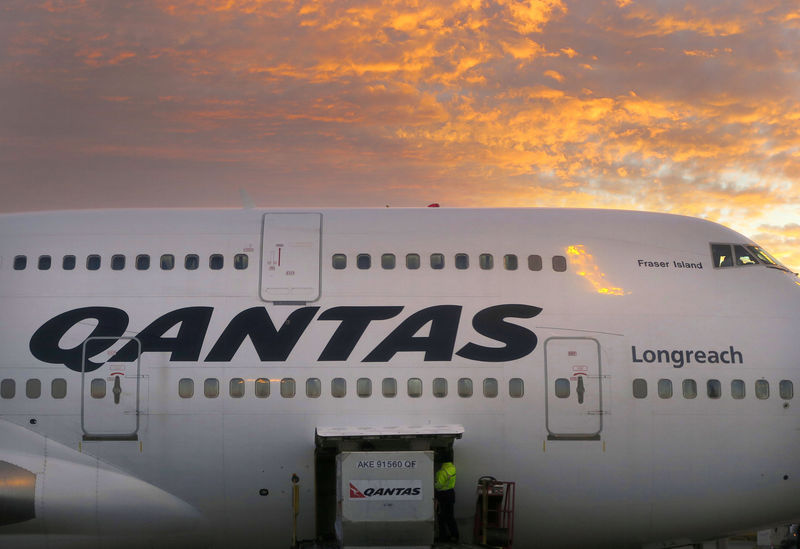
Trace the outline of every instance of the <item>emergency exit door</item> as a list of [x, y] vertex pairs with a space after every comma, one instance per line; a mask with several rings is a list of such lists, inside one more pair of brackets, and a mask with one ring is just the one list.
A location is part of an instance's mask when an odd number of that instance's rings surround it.
[[320, 297], [321, 239], [321, 223], [322, 217], [320, 213], [266, 213], [263, 219], [260, 296], [262, 300], [272, 302], [315, 302]]
[[[81, 424], [84, 440], [138, 440], [142, 386], [141, 355], [141, 344], [138, 339], [131, 337], [90, 337], [82, 344], [81, 399]], [[122, 345], [134, 345], [137, 358], [132, 362], [114, 362], [113, 357]], [[113, 345], [98, 356], [93, 356], [92, 348], [107, 347], [110, 340], [114, 340]], [[99, 361], [103, 363], [97, 368]]]
[[546, 409], [546, 423], [549, 439], [572, 440], [599, 440], [602, 429], [603, 404], [602, 399], [602, 376], [599, 341], [591, 338], [554, 337], [545, 341]]

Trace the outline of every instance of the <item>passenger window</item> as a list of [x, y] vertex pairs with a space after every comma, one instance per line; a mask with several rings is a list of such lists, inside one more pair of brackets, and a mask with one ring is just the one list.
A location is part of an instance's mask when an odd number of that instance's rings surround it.
[[732, 398], [737, 399], [741, 399], [745, 398], [745, 384], [743, 380], [739, 379], [734, 379], [731, 383], [731, 394]]
[[175, 263], [175, 258], [173, 254], [163, 254], [160, 258], [160, 268], [163, 270], [173, 270]]
[[382, 381], [382, 394], [384, 397], [391, 398], [395, 397], [397, 393], [397, 386], [396, 379], [392, 378], [384, 378]]
[[356, 258], [356, 264], [357, 268], [362, 270], [366, 270], [371, 268], [371, 256], [368, 254], [358, 254]]
[[234, 270], [243, 270], [247, 269], [249, 262], [249, 256], [246, 254], [234, 254]]
[[504, 257], [504, 268], [507, 270], [518, 270], [518, 259], [516, 255], [512, 254], [506, 254]]
[[90, 394], [92, 398], [99, 399], [104, 398], [106, 394], [106, 381], [101, 378], [93, 378], [90, 383]]
[[555, 395], [559, 398], [568, 398], [570, 394], [570, 383], [569, 379], [563, 378], [559, 378], [555, 380]]
[[509, 396], [513, 398], [520, 398], [524, 396], [524, 381], [520, 378], [511, 378], [509, 381]]
[[436, 270], [440, 270], [444, 268], [445, 262], [444, 255], [440, 253], [435, 253], [430, 255], [430, 265], [432, 269]]
[[672, 398], [673, 392], [672, 381], [668, 379], [660, 379], [657, 384], [658, 394], [659, 398], [666, 399]]
[[528, 266], [529, 270], [534, 271], [542, 271], [542, 259], [540, 255], [528, 255]]
[[199, 256], [195, 254], [187, 254], [185, 257], [185, 261], [184, 265], [186, 270], [197, 270], [199, 266]]
[[27, 263], [27, 257], [23, 255], [18, 255], [14, 257], [14, 262], [13, 266], [14, 270], [25, 270]]
[[410, 270], [415, 270], [420, 268], [421, 263], [419, 254], [412, 253], [406, 255], [406, 268]]
[[712, 250], [713, 264], [715, 268], [728, 267], [733, 266], [733, 260], [731, 252], [731, 246], [727, 244], [712, 244], [711, 247]]
[[788, 400], [793, 398], [793, 385], [792, 381], [788, 380], [781, 380], [779, 386], [780, 398]]
[[332, 255], [332, 265], [333, 269], [340, 270], [345, 269], [347, 264], [346, 254], [337, 254]]
[[465, 398], [473, 396], [473, 381], [469, 378], [460, 378], [458, 381], [458, 395]]
[[358, 378], [356, 387], [357, 389], [357, 395], [360, 397], [370, 397], [372, 392], [372, 386], [371, 379], [367, 378]]
[[51, 256], [47, 255], [41, 255], [38, 260], [38, 270], [49, 270], [51, 267]]
[[647, 397], [647, 384], [646, 380], [639, 378], [633, 379], [632, 389], [634, 398], [643, 399]]
[[721, 385], [720, 381], [715, 379], [707, 380], [707, 396], [712, 399], [717, 399], [721, 398]]
[[333, 378], [331, 382], [331, 393], [333, 397], [338, 398], [342, 398], [346, 396], [346, 379], [338, 377], [340, 378]]
[[752, 265], [757, 265], [758, 261], [755, 256], [742, 245], [736, 245], [733, 247], [737, 266]]
[[52, 380], [51, 385], [51, 396], [55, 399], [62, 399], [66, 397], [67, 389], [67, 384], [65, 379], [61, 378], [57, 378]]
[[62, 259], [62, 270], [74, 270], [76, 266], [76, 257], [73, 255], [65, 255]]
[[567, 269], [567, 262], [565, 257], [560, 255], [552, 256], [552, 267], [554, 271], [559, 272], [565, 272]]
[[385, 253], [381, 255], [381, 267], [384, 269], [391, 270], [395, 268], [396, 264], [396, 258], [394, 254], [389, 253]]
[[280, 393], [282, 397], [287, 398], [293, 398], [296, 393], [296, 386], [294, 378], [283, 378], [280, 382]]
[[223, 269], [224, 263], [224, 259], [223, 255], [219, 254], [212, 254], [209, 258], [209, 268], [212, 270], [219, 270]]
[[0, 383], [0, 398], [7, 399], [12, 399], [15, 395], [15, 380], [11, 379], [3, 379]]
[[306, 396], [310, 398], [316, 398], [320, 397], [321, 393], [321, 383], [320, 379], [316, 378], [310, 378], [306, 380]]
[[434, 397], [441, 398], [447, 396], [447, 380], [444, 378], [434, 378], [432, 385], [432, 393]]
[[407, 383], [408, 396], [414, 398], [419, 398], [422, 394], [422, 383], [421, 379], [417, 378], [410, 378]]
[[205, 397], [210, 398], [217, 398], [219, 394], [219, 383], [218, 379], [214, 378], [207, 378], [204, 382], [204, 393]]
[[141, 254], [136, 256], [135, 265], [136, 270], [148, 270], [150, 267], [150, 256], [146, 254]]
[[94, 254], [87, 256], [86, 266], [87, 270], [95, 271], [93, 270], [99, 270], [101, 264], [101, 259], [99, 255]]
[[683, 393], [683, 397], [687, 399], [692, 399], [696, 398], [697, 394], [697, 385], [695, 381], [696, 380], [688, 379], [683, 381], [682, 386]]
[[120, 254], [112, 255], [111, 262], [111, 266], [112, 270], [123, 270], [125, 266], [125, 256]]
[[493, 267], [493, 258], [492, 254], [484, 253], [479, 255], [479, 265], [482, 270], [491, 270]]
[[26, 383], [26, 396], [31, 399], [35, 399], [41, 397], [41, 381], [38, 379], [29, 379]]
[[483, 382], [483, 391], [484, 397], [491, 398], [497, 397], [498, 393], [498, 381], [494, 378], [485, 378]]
[[270, 394], [270, 380], [266, 378], [257, 378], [255, 381], [255, 396], [258, 398], [267, 398]]
[[455, 255], [455, 265], [456, 269], [463, 270], [468, 269], [469, 265], [469, 256], [464, 253], [460, 253]]
[[179, 380], [178, 389], [179, 396], [182, 398], [189, 398], [193, 397], [194, 391], [194, 384], [193, 379], [187, 378], [183, 378]]
[[757, 380], [755, 384], [755, 394], [758, 399], [767, 399], [769, 396], [769, 385], [768, 381], [764, 380]]
[[245, 383], [244, 379], [240, 378], [232, 378], [229, 383], [229, 393], [230, 397], [235, 398], [240, 398], [244, 397], [245, 391]]

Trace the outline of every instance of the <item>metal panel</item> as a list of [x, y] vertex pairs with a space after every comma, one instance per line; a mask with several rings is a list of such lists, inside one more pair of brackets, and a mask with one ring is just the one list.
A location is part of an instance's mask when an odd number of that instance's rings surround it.
[[591, 338], [550, 338], [545, 343], [546, 407], [546, 423], [549, 439], [598, 440], [602, 429], [602, 380], [599, 342]]
[[[141, 342], [133, 337], [89, 337], [83, 344], [81, 408], [81, 424], [85, 440], [138, 440], [141, 376]], [[105, 353], [112, 358], [121, 345], [132, 341], [136, 347], [136, 362], [106, 362], [93, 371], [85, 371], [91, 357], [87, 355], [87, 346], [95, 340], [117, 340], [114, 346]], [[105, 387], [102, 392], [93, 389], [93, 384], [97, 387]]]
[[263, 219], [260, 296], [262, 300], [273, 302], [308, 302], [315, 301], [320, 298], [321, 232], [322, 215], [318, 213], [266, 213]]
[[316, 436], [322, 438], [336, 438], [345, 439], [359, 438], [380, 439], [401, 438], [405, 439], [416, 438], [435, 438], [440, 437], [461, 438], [465, 431], [463, 425], [457, 424], [443, 424], [445, 425], [383, 426], [360, 427], [356, 426], [332, 427], [316, 427]]
[[397, 451], [393, 452], [343, 452], [337, 456], [337, 536], [342, 547], [357, 546], [431, 546], [434, 532], [433, 477], [434, 460], [432, 451]]

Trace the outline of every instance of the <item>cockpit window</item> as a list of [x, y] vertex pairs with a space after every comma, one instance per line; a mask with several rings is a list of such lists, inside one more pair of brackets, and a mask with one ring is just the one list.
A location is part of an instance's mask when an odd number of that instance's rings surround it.
[[778, 262], [769, 254], [764, 250], [758, 246], [747, 246], [747, 249], [758, 258], [760, 262], [768, 265], [779, 266]]
[[735, 245], [734, 248], [735, 257], [737, 266], [742, 265], [754, 265], [758, 264], [755, 254], [746, 249], [741, 245]]
[[762, 248], [756, 245], [734, 244], [720, 244], [712, 243], [711, 248], [714, 268], [718, 268], [760, 265], [789, 272], [787, 268], [782, 265]]
[[731, 246], [727, 244], [712, 244], [713, 263], [714, 267], [720, 268], [723, 267], [729, 267], [733, 266], [733, 260], [731, 252]]

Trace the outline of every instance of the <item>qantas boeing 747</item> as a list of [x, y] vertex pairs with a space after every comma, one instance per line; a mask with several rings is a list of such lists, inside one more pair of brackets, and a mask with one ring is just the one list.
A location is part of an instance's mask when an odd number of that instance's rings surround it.
[[514, 482], [513, 524], [506, 524], [505, 540], [517, 547], [674, 547], [800, 519], [800, 402], [793, 393], [800, 380], [800, 280], [753, 241], [718, 224], [682, 216], [605, 210], [551, 209], [430, 209], [234, 210], [117, 210], [0, 214], [0, 546], [5, 548], [198, 547], [289, 547], [299, 539], [351, 546], [430, 545], [433, 541], [433, 469], [450, 454], [458, 468], [455, 514], [465, 541], [471, 537], [481, 476]]

